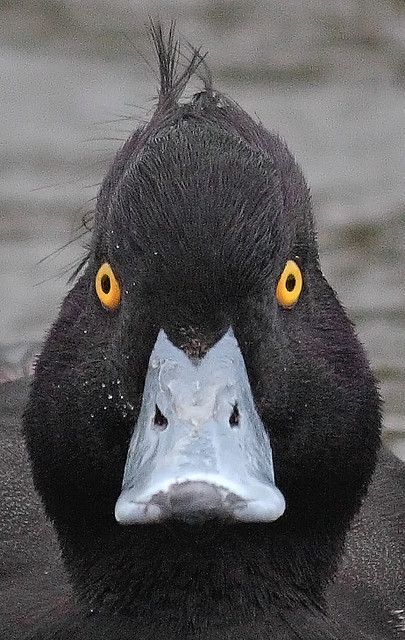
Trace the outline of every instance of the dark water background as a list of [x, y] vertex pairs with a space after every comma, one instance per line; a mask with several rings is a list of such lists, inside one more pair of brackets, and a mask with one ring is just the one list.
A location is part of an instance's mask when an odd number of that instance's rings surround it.
[[403, 1], [341, 0], [335, 3], [291, 0], [204, 0], [158, 0], [147, 2], [116, 0], [0, 1], [1, 136], [0, 157], [0, 378], [11, 378], [24, 372], [65, 296], [67, 275], [81, 256], [84, 238], [42, 261], [76, 235], [84, 212], [91, 212], [98, 184], [116, 148], [141, 118], [148, 118], [156, 91], [156, 78], [140, 54], [153, 61], [145, 30], [148, 15], [177, 19], [179, 32], [187, 39], [209, 51], [208, 59], [218, 86], [286, 139], [311, 184], [323, 269], [355, 322], [381, 384], [385, 405], [386, 437], [393, 449], [405, 459], [405, 5]]

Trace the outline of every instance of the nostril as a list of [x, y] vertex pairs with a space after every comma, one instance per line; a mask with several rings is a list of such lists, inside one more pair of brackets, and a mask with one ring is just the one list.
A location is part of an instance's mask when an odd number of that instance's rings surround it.
[[237, 403], [235, 403], [231, 414], [229, 418], [229, 423], [231, 427], [234, 427], [239, 425], [240, 416], [238, 407]]
[[158, 429], [163, 431], [167, 426], [168, 425], [168, 421], [167, 419], [162, 413], [157, 405], [155, 405], [154, 427]]

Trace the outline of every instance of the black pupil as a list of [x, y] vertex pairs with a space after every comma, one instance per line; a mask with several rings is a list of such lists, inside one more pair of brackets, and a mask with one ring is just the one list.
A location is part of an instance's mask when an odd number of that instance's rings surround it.
[[287, 291], [292, 292], [294, 289], [296, 285], [296, 279], [294, 275], [293, 274], [289, 274], [286, 280], [286, 287]]
[[101, 288], [103, 292], [103, 293], [107, 294], [109, 293], [111, 288], [111, 284], [110, 277], [106, 274], [104, 274], [101, 279]]

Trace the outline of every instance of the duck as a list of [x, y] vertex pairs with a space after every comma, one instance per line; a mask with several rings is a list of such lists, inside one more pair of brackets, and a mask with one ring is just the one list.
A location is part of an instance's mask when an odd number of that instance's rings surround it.
[[[34, 482], [61, 553], [52, 555], [50, 592], [62, 587], [62, 606], [47, 609], [27, 633], [32, 640], [138, 640], [290, 640], [376, 640], [400, 637], [404, 630], [405, 466], [381, 445], [381, 402], [376, 381], [354, 327], [321, 270], [309, 188], [287, 144], [214, 87], [204, 56], [196, 49], [184, 69], [179, 67], [179, 44], [172, 24], [167, 34], [154, 22], [150, 28], [161, 74], [157, 106], [149, 122], [137, 128], [117, 154], [100, 188], [88, 253], [48, 335], [37, 362], [23, 418], [23, 430]], [[184, 95], [191, 77], [200, 75], [204, 87], [187, 100]]]

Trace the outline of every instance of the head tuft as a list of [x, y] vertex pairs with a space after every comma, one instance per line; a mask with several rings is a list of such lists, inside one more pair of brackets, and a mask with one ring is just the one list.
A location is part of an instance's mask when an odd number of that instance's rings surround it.
[[[158, 62], [160, 78], [160, 84], [158, 98], [158, 107], [166, 111], [176, 107], [190, 79], [204, 62], [205, 55], [202, 55], [200, 50], [190, 46], [192, 55], [185, 68], [180, 69], [180, 59], [181, 53], [179, 40], [175, 38], [175, 21], [171, 22], [167, 35], [164, 34], [161, 23], [151, 21], [150, 32], [151, 39], [155, 50]], [[210, 74], [205, 64], [206, 75], [202, 78], [205, 90], [210, 90]]]

